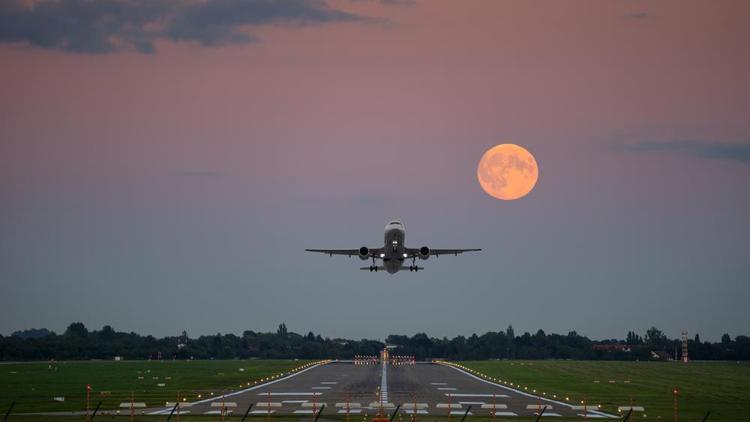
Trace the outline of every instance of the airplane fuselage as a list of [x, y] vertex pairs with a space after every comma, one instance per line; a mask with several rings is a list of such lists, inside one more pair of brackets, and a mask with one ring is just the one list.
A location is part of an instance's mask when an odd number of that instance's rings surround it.
[[390, 222], [385, 229], [383, 254], [382, 258], [384, 267], [388, 273], [393, 274], [399, 271], [403, 264], [405, 257], [405, 228], [401, 222]]

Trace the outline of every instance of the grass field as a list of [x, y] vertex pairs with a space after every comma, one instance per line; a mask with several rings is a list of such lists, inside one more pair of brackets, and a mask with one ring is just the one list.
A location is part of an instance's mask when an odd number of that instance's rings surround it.
[[[490, 377], [501, 379], [539, 393], [545, 392], [548, 398], [556, 394], [558, 401], [570, 397], [570, 403], [579, 403], [585, 396], [587, 403], [602, 404], [602, 410], [617, 414], [617, 406], [630, 405], [644, 406], [647, 419], [673, 420], [674, 402], [673, 390], [676, 386], [679, 390], [678, 405], [680, 421], [700, 421], [707, 411], [711, 411], [709, 421], [737, 421], [750, 420], [750, 362], [692, 362], [688, 364], [677, 362], [622, 362], [600, 361], [551, 361], [482, 361], [460, 362], [465, 366]], [[643, 415], [634, 413], [634, 419], [643, 419]]]
[[[162, 406], [168, 401], [176, 401], [178, 394], [190, 401], [224, 392], [239, 389], [241, 384], [246, 387], [247, 383], [288, 371], [308, 363], [308, 361], [274, 360], [228, 360], [224, 361], [110, 361], [7, 363], [0, 364], [0, 413], [4, 413], [12, 401], [16, 402], [13, 412], [38, 412], [80, 410], [85, 409], [86, 384], [92, 385], [91, 402], [93, 407], [101, 399], [103, 409], [117, 408], [119, 403], [129, 401], [132, 393], [135, 402], [145, 402], [149, 406]], [[54, 401], [53, 397], [65, 397], [65, 402]]]

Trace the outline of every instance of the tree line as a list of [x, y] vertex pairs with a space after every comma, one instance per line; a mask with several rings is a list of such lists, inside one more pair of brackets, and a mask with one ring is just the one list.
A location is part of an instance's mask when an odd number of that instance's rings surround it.
[[[116, 331], [108, 325], [99, 330], [89, 331], [81, 322], [74, 322], [60, 335], [45, 329], [35, 329], [16, 332], [9, 336], [0, 336], [0, 361], [42, 360], [111, 359], [118, 357], [125, 359], [246, 359], [256, 358], [277, 359], [350, 359], [357, 355], [377, 355], [386, 345], [393, 346], [392, 354], [415, 356], [417, 360], [437, 359], [464, 360], [505, 359], [643, 360], [673, 358], [681, 359], [682, 339], [670, 339], [659, 329], [652, 327], [642, 336], [631, 330], [624, 339], [610, 339], [595, 341], [571, 331], [567, 335], [547, 334], [542, 330], [516, 335], [511, 325], [505, 330], [478, 335], [436, 338], [420, 333], [412, 336], [390, 335], [384, 341], [363, 339], [324, 338], [311, 332], [305, 335], [289, 332], [285, 324], [281, 324], [276, 332], [244, 331], [241, 335], [220, 333], [190, 338], [185, 331], [179, 336], [158, 338]], [[688, 340], [688, 351], [691, 359], [704, 360], [750, 360], [750, 337], [742, 335], [732, 338], [727, 334], [722, 335], [720, 342], [703, 342], [697, 334]]]

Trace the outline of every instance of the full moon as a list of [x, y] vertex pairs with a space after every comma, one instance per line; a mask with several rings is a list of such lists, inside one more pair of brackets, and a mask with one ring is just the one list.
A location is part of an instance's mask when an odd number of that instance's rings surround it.
[[486, 151], [479, 162], [477, 170], [477, 178], [484, 191], [493, 197], [503, 200], [515, 200], [527, 195], [534, 187], [538, 178], [538, 168], [536, 160], [531, 153], [522, 147], [514, 144], [499, 144]]

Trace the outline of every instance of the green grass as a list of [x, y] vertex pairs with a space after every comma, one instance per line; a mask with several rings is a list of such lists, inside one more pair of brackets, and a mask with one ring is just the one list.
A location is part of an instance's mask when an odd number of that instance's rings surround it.
[[[701, 420], [707, 411], [711, 411], [710, 421], [724, 420], [729, 421], [748, 420], [750, 408], [750, 362], [692, 362], [688, 364], [677, 362], [623, 362], [601, 361], [570, 361], [550, 360], [546, 361], [481, 361], [461, 362], [460, 364], [491, 377], [514, 383], [529, 392], [545, 393], [550, 399], [556, 394], [558, 401], [570, 397], [569, 403], [579, 403], [585, 396], [587, 403], [601, 404], [604, 411], [617, 414], [617, 406], [634, 404], [645, 407], [647, 419], [672, 420], [674, 401], [672, 391], [675, 386], [679, 389], [678, 405], [680, 420]], [[634, 414], [635, 419], [643, 419], [642, 414]]]
[[[308, 361], [274, 360], [229, 360], [219, 361], [104, 361], [9, 363], [0, 363], [0, 414], [4, 414], [11, 402], [16, 401], [13, 413], [85, 410], [86, 385], [91, 384], [91, 407], [95, 406], [98, 401], [102, 400], [102, 409], [115, 409], [122, 402], [129, 401], [132, 393], [135, 402], [144, 402], [149, 406], [162, 406], [168, 401], [175, 401], [178, 395], [190, 401], [198, 400], [198, 396], [208, 397], [239, 389], [241, 384], [247, 388], [247, 383], [287, 371], [308, 363]], [[65, 402], [57, 402], [52, 399], [58, 396], [65, 397]], [[159, 383], [166, 384], [160, 388]]]

